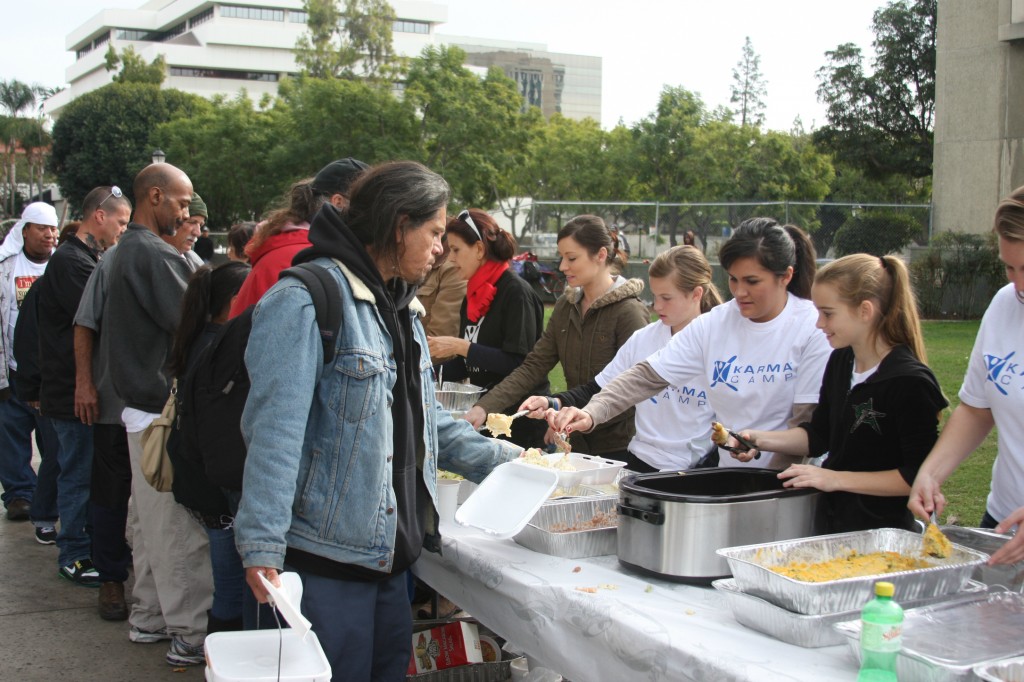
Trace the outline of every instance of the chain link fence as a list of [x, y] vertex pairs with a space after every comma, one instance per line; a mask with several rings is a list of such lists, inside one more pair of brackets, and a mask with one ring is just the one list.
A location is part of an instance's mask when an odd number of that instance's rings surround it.
[[820, 258], [831, 256], [837, 243], [845, 244], [847, 252], [866, 250], [860, 246], [865, 239], [873, 244], [890, 241], [899, 248], [906, 244], [927, 245], [931, 237], [932, 213], [930, 204], [895, 204], [788, 202], [715, 202], [693, 203], [639, 202], [581, 202], [533, 201], [525, 219], [517, 226], [516, 235], [522, 248], [531, 250], [540, 259], [557, 259], [556, 235], [561, 226], [573, 216], [585, 213], [599, 215], [625, 239], [631, 259], [650, 259], [673, 245], [684, 243], [688, 233], [692, 233], [695, 245], [714, 261], [719, 246], [744, 219], [757, 216], [770, 216], [782, 222], [798, 225], [810, 234]]

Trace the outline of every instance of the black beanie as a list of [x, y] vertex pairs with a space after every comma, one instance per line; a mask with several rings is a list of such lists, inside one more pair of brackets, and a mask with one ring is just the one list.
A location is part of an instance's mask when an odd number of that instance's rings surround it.
[[311, 186], [316, 193], [330, 196], [334, 194], [346, 194], [355, 178], [363, 171], [367, 169], [369, 165], [350, 157], [330, 162], [316, 174]]

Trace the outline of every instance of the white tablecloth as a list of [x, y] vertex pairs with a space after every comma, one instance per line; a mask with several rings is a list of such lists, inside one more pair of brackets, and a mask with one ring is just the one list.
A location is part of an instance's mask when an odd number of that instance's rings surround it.
[[[575, 682], [601, 682], [643, 680], [722, 682], [736, 680], [779, 681], [783, 680], [854, 681], [857, 669], [845, 647], [806, 649], [786, 644], [737, 624], [724, 599], [716, 590], [649, 578], [621, 568], [615, 555], [585, 559], [565, 559], [539, 554], [507, 540], [496, 540], [478, 531], [443, 522], [443, 556], [424, 552], [413, 570], [422, 580], [469, 612], [481, 622], [538, 661]], [[599, 588], [595, 594], [578, 591], [576, 587]]]

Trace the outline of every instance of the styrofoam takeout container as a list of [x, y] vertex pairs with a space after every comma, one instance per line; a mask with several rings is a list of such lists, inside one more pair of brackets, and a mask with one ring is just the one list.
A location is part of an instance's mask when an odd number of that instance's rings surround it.
[[568, 459], [575, 470], [561, 470], [528, 463], [521, 459], [512, 461], [518, 465], [545, 470], [555, 471], [558, 476], [558, 486], [564, 489], [570, 490], [582, 485], [601, 485], [613, 483], [621, 470], [625, 467], [625, 463], [620, 461], [607, 459], [601, 457], [573, 452], [567, 454], [559, 453], [544, 454], [544, 458], [553, 465], [564, 457]]
[[498, 538], [510, 538], [522, 530], [559, 484], [555, 470], [542, 467], [520, 465], [507, 462], [495, 468], [457, 510], [454, 520], [460, 525], [474, 527]]

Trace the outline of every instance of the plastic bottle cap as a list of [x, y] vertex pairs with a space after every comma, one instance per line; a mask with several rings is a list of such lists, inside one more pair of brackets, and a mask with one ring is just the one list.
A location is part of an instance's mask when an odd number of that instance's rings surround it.
[[894, 587], [893, 583], [882, 581], [875, 583], [875, 594], [878, 596], [891, 598], [894, 594]]

